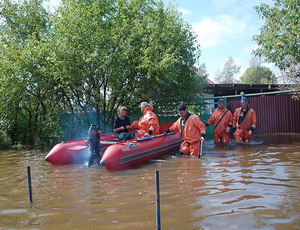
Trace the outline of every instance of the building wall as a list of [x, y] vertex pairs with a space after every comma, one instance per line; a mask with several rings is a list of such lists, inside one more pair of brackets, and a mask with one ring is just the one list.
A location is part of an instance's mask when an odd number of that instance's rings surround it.
[[[253, 97], [249, 98], [249, 107], [254, 109], [256, 111], [257, 119], [257, 124], [256, 133], [300, 133], [300, 100], [296, 100], [292, 99], [292, 95], [287, 94], [285, 95], [273, 95], [267, 96]], [[236, 108], [240, 107], [240, 99], [233, 98], [235, 99], [228, 99], [228, 108], [233, 114]]]

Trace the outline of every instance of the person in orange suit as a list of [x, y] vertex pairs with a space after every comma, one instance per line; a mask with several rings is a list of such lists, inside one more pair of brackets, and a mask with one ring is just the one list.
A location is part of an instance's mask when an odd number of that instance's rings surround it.
[[229, 143], [230, 139], [230, 131], [232, 127], [233, 117], [231, 111], [230, 111], [224, 107], [224, 99], [220, 99], [218, 102], [218, 106], [217, 108], [210, 117], [206, 124], [205, 123], [206, 126], [213, 125], [214, 125], [214, 140], [215, 144], [220, 142], [225, 144]]
[[256, 119], [256, 114], [254, 110], [248, 106], [248, 98], [246, 97], [242, 97], [241, 99], [241, 103], [242, 107], [236, 109], [233, 119], [233, 128], [234, 132], [235, 140], [237, 143], [246, 142], [251, 142], [251, 137], [256, 127], [257, 120]]
[[140, 106], [141, 111], [143, 115], [140, 119], [135, 121], [130, 125], [130, 129], [135, 130], [133, 133], [133, 138], [138, 138], [145, 137], [151, 135], [155, 135], [159, 134], [159, 122], [157, 117], [155, 113], [153, 112], [154, 108], [153, 106], [146, 102], [142, 102]]
[[173, 132], [180, 132], [181, 137], [183, 141], [180, 147], [180, 152], [186, 155], [190, 154], [194, 156], [198, 156], [199, 148], [199, 144], [200, 140], [203, 143], [205, 137], [206, 131], [206, 127], [205, 125], [197, 115], [192, 114], [187, 111], [186, 106], [185, 104], [180, 104], [177, 109], [180, 116], [180, 118], [175, 122], [173, 124], [166, 132], [166, 133]]

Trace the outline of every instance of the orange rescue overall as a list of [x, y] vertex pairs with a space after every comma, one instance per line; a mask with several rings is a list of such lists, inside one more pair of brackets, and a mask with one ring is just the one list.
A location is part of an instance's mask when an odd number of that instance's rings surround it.
[[226, 130], [232, 123], [233, 118], [232, 114], [228, 109], [224, 108], [222, 108], [222, 109], [218, 107], [210, 117], [208, 121], [206, 122], [210, 125], [214, 125], [214, 141], [215, 143], [219, 142], [226, 143], [224, 144], [229, 143], [230, 139], [230, 135], [229, 131], [227, 134]]
[[144, 136], [150, 129], [152, 126], [152, 134], [150, 135], [155, 135], [159, 134], [159, 122], [157, 117], [155, 113], [153, 112], [154, 108], [151, 104], [150, 106], [146, 107], [144, 111], [143, 110], [143, 115], [140, 119], [133, 122], [130, 126], [131, 129], [136, 130], [137, 130], [137, 133], [135, 134], [135, 138], [139, 138]]
[[234, 134], [236, 143], [237, 142], [251, 142], [251, 138], [249, 134], [249, 132], [251, 129], [252, 128], [256, 128], [256, 122], [257, 124], [256, 118], [256, 114], [254, 110], [250, 108], [248, 108], [246, 116], [242, 122], [240, 124], [239, 122], [239, 118], [244, 115], [244, 112], [242, 110], [242, 106], [241, 108], [237, 108], [234, 114], [233, 121], [233, 127], [237, 129], [236, 130]]
[[199, 143], [201, 136], [201, 134], [206, 134], [206, 127], [205, 125], [197, 115], [195, 115], [191, 114], [186, 121], [183, 128], [181, 128], [182, 118], [180, 118], [168, 129], [172, 132], [177, 132], [179, 131], [181, 135], [181, 138], [184, 140], [180, 147], [180, 151], [186, 155], [190, 154], [194, 156], [198, 156], [199, 147]]

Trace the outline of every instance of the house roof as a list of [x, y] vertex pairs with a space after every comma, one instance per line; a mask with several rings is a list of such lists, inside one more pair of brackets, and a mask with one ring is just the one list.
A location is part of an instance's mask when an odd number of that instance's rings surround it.
[[281, 85], [275, 84], [209, 84], [205, 86], [205, 89], [206, 93], [213, 93], [215, 97], [216, 96], [240, 95], [241, 92], [244, 92], [246, 94], [260, 93], [269, 92], [280, 91], [281, 89]]
[[208, 85], [209, 84], [215, 84], [213, 81], [206, 77], [201, 73], [198, 71], [196, 71], [196, 74], [199, 76], [204, 78]]

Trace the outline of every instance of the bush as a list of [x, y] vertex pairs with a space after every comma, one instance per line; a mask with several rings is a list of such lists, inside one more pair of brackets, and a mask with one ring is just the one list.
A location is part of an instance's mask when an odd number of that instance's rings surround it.
[[11, 147], [11, 139], [9, 137], [4, 131], [0, 130], [0, 149], [7, 149]]

